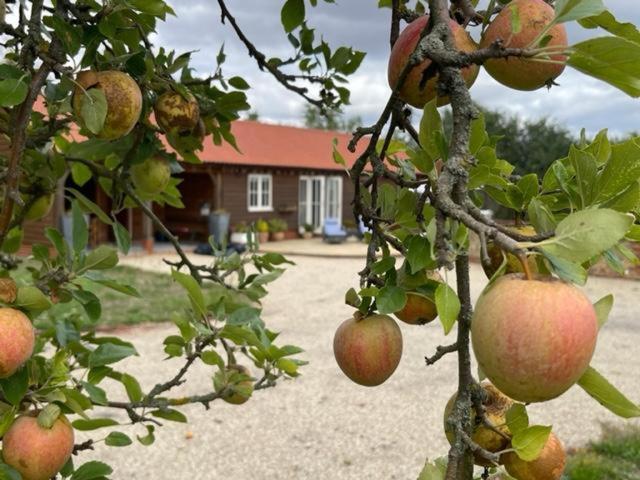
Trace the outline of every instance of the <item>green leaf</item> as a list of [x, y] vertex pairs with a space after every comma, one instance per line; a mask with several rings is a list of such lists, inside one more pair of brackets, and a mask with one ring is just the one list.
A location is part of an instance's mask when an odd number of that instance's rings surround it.
[[84, 250], [88, 243], [89, 231], [82, 211], [77, 201], [72, 201], [72, 232], [73, 248], [77, 255]]
[[538, 178], [536, 174], [532, 173], [524, 176], [520, 179], [516, 185], [521, 194], [522, 198], [522, 209], [526, 208], [533, 198], [539, 193], [539, 189]]
[[458, 297], [455, 291], [445, 283], [440, 283], [437, 288], [435, 294], [435, 301], [438, 314], [439, 317], [444, 329], [445, 335], [449, 333], [456, 322], [461, 308], [461, 305]]
[[640, 417], [640, 406], [629, 400], [600, 374], [590, 366], [579, 380], [578, 383], [588, 394], [609, 410], [620, 417], [627, 418]]
[[346, 292], [345, 297], [345, 304], [358, 308], [361, 304], [361, 300], [358, 294], [354, 288], [351, 288]]
[[85, 210], [89, 211], [94, 214], [104, 223], [110, 225], [114, 223], [103, 210], [96, 204], [77, 190], [73, 188], [67, 188], [66, 190], [73, 194]]
[[119, 260], [117, 253], [115, 249], [106, 245], [101, 245], [89, 252], [82, 270], [97, 270], [110, 269], [116, 266]]
[[545, 257], [551, 264], [553, 271], [563, 280], [580, 285], [584, 285], [586, 282], [588, 274], [586, 270], [580, 265], [576, 264], [554, 255], [543, 249], [542, 252]]
[[640, 44], [618, 37], [599, 37], [584, 41], [572, 46], [572, 53], [568, 60], [569, 65], [583, 73], [599, 79], [619, 89], [633, 97], [640, 97], [640, 64], [637, 60], [640, 56]]
[[137, 402], [141, 401], [143, 397], [143, 393], [140, 385], [136, 378], [128, 374], [122, 374], [119, 379], [125, 388], [128, 397], [131, 402]]
[[240, 90], [246, 90], [250, 88], [250, 86], [246, 81], [245, 79], [239, 76], [234, 76], [228, 80], [228, 83], [233, 87]]
[[557, 0], [555, 3], [555, 17], [554, 22], [558, 23], [562, 23], [581, 19], [598, 15], [607, 10], [601, 0]]
[[597, 183], [598, 195], [597, 199], [601, 202], [613, 198], [622, 192], [626, 187], [640, 179], [640, 145], [632, 139], [616, 144], [611, 147], [611, 152], [609, 160], [599, 176]]
[[594, 307], [596, 314], [599, 328], [601, 328], [607, 321], [614, 302], [614, 298], [612, 294], [610, 294], [597, 301], [594, 305]]
[[5, 379], [0, 379], [0, 386], [6, 400], [12, 404], [18, 406], [21, 402], [29, 387], [29, 377], [27, 368], [23, 367], [10, 377]]
[[113, 224], [113, 229], [117, 244], [119, 250], [125, 254], [129, 252], [131, 245], [131, 236], [126, 228], [118, 222], [116, 220]]
[[90, 431], [98, 429], [117, 425], [119, 424], [116, 420], [109, 418], [97, 418], [87, 420], [83, 419], [79, 419], [72, 422], [72, 426], [77, 430], [84, 431]]
[[600, 27], [616, 36], [621, 37], [633, 42], [640, 44], [640, 32], [636, 26], [632, 23], [622, 23], [618, 21], [610, 11], [604, 11], [600, 15], [581, 19], [579, 23], [586, 28], [595, 28]]
[[137, 436], [138, 441], [144, 446], [148, 446], [154, 443], [155, 439], [154, 433], [155, 429], [156, 428], [152, 425], [146, 425], [147, 433], [147, 435], [143, 437], [139, 436]]
[[157, 410], [150, 412], [153, 416], [167, 420], [175, 422], [183, 423], [187, 423], [187, 417], [179, 411], [172, 409], [167, 409], [165, 410]]
[[538, 457], [546, 444], [552, 429], [552, 426], [545, 426], [535, 425], [526, 428], [514, 434], [511, 443], [518, 457], [525, 461], [533, 461]]
[[81, 383], [83, 387], [86, 391], [89, 397], [94, 404], [101, 405], [106, 405], [108, 402], [106, 392], [102, 389], [91, 383], [82, 381]]
[[47, 430], [51, 429], [59, 417], [61, 413], [61, 408], [57, 405], [52, 403], [47, 405], [42, 409], [38, 415], [37, 420], [38, 425], [42, 428]]
[[9, 79], [0, 80], [0, 107], [11, 107], [23, 103], [26, 98], [28, 91], [28, 84], [21, 79], [7, 78]]
[[437, 109], [437, 101], [435, 98], [424, 106], [422, 118], [420, 122], [419, 135], [420, 144], [422, 148], [428, 156], [430, 160], [434, 161], [441, 157], [439, 143], [440, 137], [444, 135], [443, 131], [442, 120]]
[[486, 127], [485, 123], [484, 114], [480, 113], [478, 117], [473, 120], [471, 124], [471, 128], [469, 144], [469, 150], [472, 155], [475, 155], [479, 150], [488, 140], [488, 135], [486, 131]]
[[84, 97], [81, 106], [80, 114], [82, 118], [85, 127], [94, 134], [98, 134], [103, 129], [108, 110], [108, 106], [105, 94], [103, 90], [98, 88], [93, 88], [81, 93]]
[[107, 464], [97, 461], [90, 461], [76, 469], [71, 477], [71, 480], [101, 480], [113, 473], [113, 469]]
[[281, 22], [286, 33], [291, 32], [303, 23], [305, 19], [305, 9], [304, 0], [287, 0], [283, 6], [281, 12]]
[[41, 290], [34, 286], [27, 286], [19, 287], [17, 293], [17, 297], [14, 303], [17, 306], [27, 310], [33, 314], [36, 315], [52, 307], [51, 301], [49, 299]]
[[506, 422], [509, 429], [512, 435], [513, 435], [526, 429], [529, 425], [529, 419], [527, 411], [525, 405], [520, 403], [514, 403], [509, 409], [506, 414]]
[[415, 273], [432, 264], [433, 260], [431, 256], [431, 247], [427, 238], [420, 236], [412, 236], [407, 245], [407, 253], [406, 258], [411, 268], [411, 273]]
[[406, 294], [403, 288], [395, 286], [386, 286], [381, 288], [376, 298], [376, 303], [378, 311], [382, 314], [394, 313], [402, 309], [406, 302]]
[[105, 443], [107, 446], [118, 447], [122, 447], [127, 446], [132, 444], [132, 441], [129, 436], [123, 433], [119, 432], [111, 432], [105, 439]]
[[386, 256], [371, 265], [371, 272], [378, 275], [382, 274], [394, 268], [396, 260], [396, 258], [392, 256]]
[[201, 289], [196, 279], [189, 275], [181, 273], [174, 269], [172, 269], [172, 278], [179, 283], [187, 292], [193, 308], [196, 314], [202, 316], [206, 315], [206, 307], [204, 297]]
[[0, 460], [0, 480], [22, 480], [20, 473], [15, 470], [11, 467], [5, 464]]
[[579, 150], [574, 146], [572, 146], [569, 153], [569, 160], [575, 171], [578, 191], [581, 202], [580, 208], [585, 208], [592, 205], [594, 196], [594, 188], [596, 184], [597, 171], [598, 167], [596, 160], [590, 153]]
[[570, 262], [581, 264], [599, 255], [617, 244], [625, 235], [632, 225], [634, 220], [633, 216], [607, 209], [589, 209], [576, 212], [568, 216], [558, 224], [554, 237], [544, 241], [541, 250]]
[[76, 161], [71, 164], [71, 175], [73, 180], [76, 185], [82, 186], [86, 184], [92, 177], [92, 173], [90, 169], [85, 165]]
[[101, 345], [89, 355], [89, 365], [91, 368], [116, 363], [132, 355], [137, 355], [135, 348], [127, 346], [108, 343], [106, 343]]
[[556, 222], [555, 218], [549, 209], [546, 204], [545, 204], [537, 198], [533, 198], [530, 202], [527, 211], [531, 223], [537, 232], [554, 232], [556, 227]]
[[225, 365], [224, 361], [220, 355], [216, 351], [212, 350], [208, 350], [201, 353], [200, 357], [203, 362], [208, 365], [217, 365], [221, 369], [223, 369]]

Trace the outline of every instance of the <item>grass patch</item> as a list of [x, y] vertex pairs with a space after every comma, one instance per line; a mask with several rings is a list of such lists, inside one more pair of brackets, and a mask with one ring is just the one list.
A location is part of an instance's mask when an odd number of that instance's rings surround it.
[[[170, 321], [172, 313], [183, 310], [188, 304], [188, 298], [183, 288], [172, 280], [171, 276], [166, 274], [149, 272], [126, 266], [119, 266], [105, 272], [106, 276], [120, 283], [132, 286], [137, 289], [141, 296], [140, 298], [129, 296], [90, 281], [84, 280], [77, 281], [85, 289], [91, 291], [101, 299], [102, 309], [102, 315], [97, 325], [108, 327], [113, 327], [123, 325], [134, 325], [151, 322], [163, 322]], [[49, 312], [54, 317], [79, 315], [86, 319], [86, 314], [81, 306], [77, 302], [73, 301], [69, 303], [55, 305]], [[22, 266], [13, 276], [20, 283], [28, 281], [30, 276], [29, 272]]]
[[640, 427], [634, 427], [621, 428], [605, 427], [601, 439], [595, 442], [590, 443], [588, 447], [576, 451], [569, 457], [566, 472], [566, 480], [640, 480]]

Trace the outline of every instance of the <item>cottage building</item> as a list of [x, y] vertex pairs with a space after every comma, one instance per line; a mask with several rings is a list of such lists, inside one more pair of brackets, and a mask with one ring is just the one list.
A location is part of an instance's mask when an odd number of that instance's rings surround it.
[[[350, 166], [357, 156], [346, 150], [351, 134], [262, 123], [255, 121], [235, 121], [232, 128], [239, 151], [226, 143], [217, 147], [209, 136], [205, 141], [204, 150], [198, 153], [202, 164], [182, 164], [185, 171], [175, 176], [183, 180], [179, 187], [185, 207], [181, 209], [153, 204], [154, 211], [171, 232], [183, 240], [205, 241], [208, 236], [208, 215], [210, 211], [223, 210], [229, 213], [231, 229], [242, 223], [248, 224], [260, 219], [280, 218], [288, 223], [287, 237], [298, 236], [305, 224], [312, 225], [314, 231], [320, 232], [325, 218], [339, 218], [344, 222], [352, 222], [351, 201], [354, 187], [344, 168], [333, 161], [333, 143], [337, 140], [337, 148]], [[122, 211], [118, 220], [132, 232], [134, 241], [141, 242], [150, 250], [154, 242], [163, 240], [138, 209]], [[39, 222], [29, 222], [25, 227], [25, 246], [37, 242], [45, 242], [42, 233], [47, 226], [62, 227], [65, 210], [64, 190], [61, 186], [56, 204], [51, 213]], [[81, 191], [108, 212], [111, 199], [92, 181], [82, 187]], [[112, 229], [92, 219], [91, 240], [94, 245], [114, 241]], [[69, 177], [64, 186], [77, 188]]]

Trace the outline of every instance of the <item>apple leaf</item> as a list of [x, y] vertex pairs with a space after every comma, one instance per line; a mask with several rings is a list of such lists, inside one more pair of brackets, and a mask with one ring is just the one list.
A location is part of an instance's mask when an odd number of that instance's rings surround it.
[[632, 42], [623, 38], [610, 36], [611, 37], [600, 37], [587, 40], [572, 46], [572, 53], [568, 60], [569, 65], [585, 74], [601, 80], [619, 89], [633, 97], [640, 97], [640, 64], [637, 60], [640, 56], [640, 44]]
[[634, 221], [633, 216], [609, 209], [588, 209], [573, 213], [562, 220], [558, 225], [553, 238], [536, 244], [526, 245], [535, 247], [539, 245], [543, 253], [547, 253], [573, 263], [581, 264], [597, 256], [615, 245], [622, 240]]
[[18, 472], [11, 467], [3, 463], [0, 458], [0, 479], [5, 480], [21, 480], [22, 478], [19, 472]]
[[618, 390], [611, 384], [598, 372], [594, 368], [589, 367], [579, 380], [578, 383], [588, 394], [609, 410], [620, 417], [627, 418], [640, 417], [640, 406], [629, 400]]
[[107, 446], [118, 447], [122, 447], [127, 446], [132, 444], [132, 441], [129, 436], [121, 432], [114, 431], [109, 433], [109, 434], [105, 439], [105, 443]]
[[93, 88], [79, 94], [86, 96], [83, 99], [80, 113], [85, 126], [89, 130], [96, 135], [103, 129], [107, 114], [108, 106], [105, 94], [101, 89]]
[[192, 276], [179, 272], [172, 268], [172, 278], [176, 281], [186, 290], [191, 301], [192, 306], [196, 314], [203, 316], [206, 314], [206, 309], [204, 296], [199, 284], [197, 282]]
[[51, 429], [56, 421], [59, 417], [61, 413], [60, 407], [54, 403], [51, 403], [46, 406], [40, 412], [37, 417], [37, 422], [40, 427], [44, 429]]
[[76, 430], [83, 431], [90, 431], [98, 429], [113, 426], [120, 424], [115, 420], [110, 418], [95, 418], [93, 419], [79, 419], [74, 421], [72, 425]]
[[512, 442], [512, 446], [518, 456], [525, 461], [533, 461], [539, 456], [547, 441], [552, 429], [552, 426], [546, 426], [534, 425], [521, 430], [513, 435]]
[[9, 107], [21, 104], [26, 98], [28, 91], [28, 85], [21, 79], [8, 78], [0, 81], [0, 106], [5, 107]]
[[563, 280], [580, 285], [584, 285], [586, 282], [588, 274], [586, 270], [580, 265], [568, 261], [554, 255], [543, 249], [542, 252], [544, 256], [549, 262], [554, 273]]
[[584, 28], [592, 29], [600, 27], [616, 36], [621, 37], [636, 43], [640, 43], [640, 32], [634, 24], [630, 23], [622, 23], [618, 21], [610, 11], [605, 11], [598, 15], [581, 19], [579, 22]]
[[292, 31], [303, 23], [305, 18], [305, 9], [304, 0], [287, 0], [283, 6], [281, 12], [281, 22], [286, 33], [292, 32]]
[[438, 466], [432, 463], [427, 461], [419, 475], [418, 480], [445, 480], [445, 475]]
[[358, 308], [361, 302], [361, 300], [358, 294], [354, 288], [351, 288], [346, 292], [345, 297], [345, 304]]
[[379, 313], [384, 314], [394, 313], [402, 309], [406, 303], [406, 294], [403, 288], [395, 286], [386, 286], [381, 288], [376, 298], [376, 303]]
[[610, 294], [598, 300], [594, 305], [594, 308], [596, 312], [597, 319], [599, 328], [601, 328], [607, 321], [614, 302], [614, 298], [612, 294]]
[[411, 273], [414, 274], [428, 266], [431, 262], [431, 247], [429, 241], [424, 237], [415, 235], [411, 237], [408, 242], [407, 261], [411, 268]]
[[555, 14], [554, 23], [562, 23], [581, 19], [598, 15], [607, 10], [602, 0], [557, 0], [555, 3]]
[[424, 107], [422, 119], [420, 120], [419, 135], [420, 145], [432, 162], [441, 157], [439, 144], [439, 135], [443, 134], [442, 120], [437, 109], [436, 98], [426, 104]]
[[445, 335], [450, 332], [457, 319], [461, 307], [459, 299], [454, 290], [445, 283], [440, 283], [437, 288], [435, 294], [435, 301], [438, 314], [444, 329]]
[[526, 429], [529, 425], [529, 420], [527, 411], [525, 405], [520, 403], [514, 403], [509, 409], [506, 414], [506, 422], [509, 429], [512, 434], [513, 435]]
[[97, 461], [90, 461], [76, 469], [71, 477], [71, 480], [91, 480], [104, 478], [113, 473], [112, 468], [107, 464]]

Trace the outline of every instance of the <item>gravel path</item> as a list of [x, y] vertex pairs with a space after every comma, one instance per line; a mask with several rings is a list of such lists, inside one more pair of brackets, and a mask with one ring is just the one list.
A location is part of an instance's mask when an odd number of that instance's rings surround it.
[[[151, 447], [136, 445], [122, 449], [101, 446], [81, 459], [103, 459], [114, 466], [116, 479], [232, 479], [236, 480], [333, 479], [415, 479], [427, 456], [436, 457], [446, 453], [447, 444], [442, 431], [442, 411], [455, 386], [456, 366], [454, 355], [446, 357], [433, 367], [425, 368], [423, 357], [434, 352], [437, 345], [450, 342], [438, 324], [422, 327], [402, 326], [405, 344], [402, 362], [390, 380], [378, 388], [359, 387], [346, 379], [335, 364], [331, 347], [334, 328], [351, 313], [343, 303], [344, 292], [357, 281], [356, 273], [362, 266], [362, 260], [295, 257], [296, 265], [274, 284], [264, 306], [265, 318], [271, 328], [282, 332], [281, 341], [305, 347], [304, 359], [311, 361], [300, 378], [258, 393], [241, 408], [216, 401], [208, 412], [195, 405], [186, 409], [192, 424], [168, 424], [158, 431], [156, 443]], [[609, 324], [602, 331], [593, 364], [632, 399], [640, 400], [640, 331], [636, 324], [640, 283], [594, 277], [585, 290], [593, 301], [610, 292], [617, 296]], [[567, 445], [577, 446], [599, 435], [601, 422], [621, 422], [576, 387], [558, 399], [529, 408], [533, 422], [551, 425]], [[148, 326], [122, 332], [123, 336], [136, 344], [142, 357], [127, 361], [126, 367], [148, 388], [175, 372], [179, 363], [162, 360], [161, 341], [175, 330], [169, 326]], [[182, 393], [195, 393], [210, 385], [211, 370], [197, 368]], [[124, 262], [152, 270], [163, 268], [157, 256], [128, 259]], [[472, 293], [477, 296], [486, 282], [478, 265], [472, 268]], [[122, 427], [129, 434], [142, 433], [131, 427]]]

